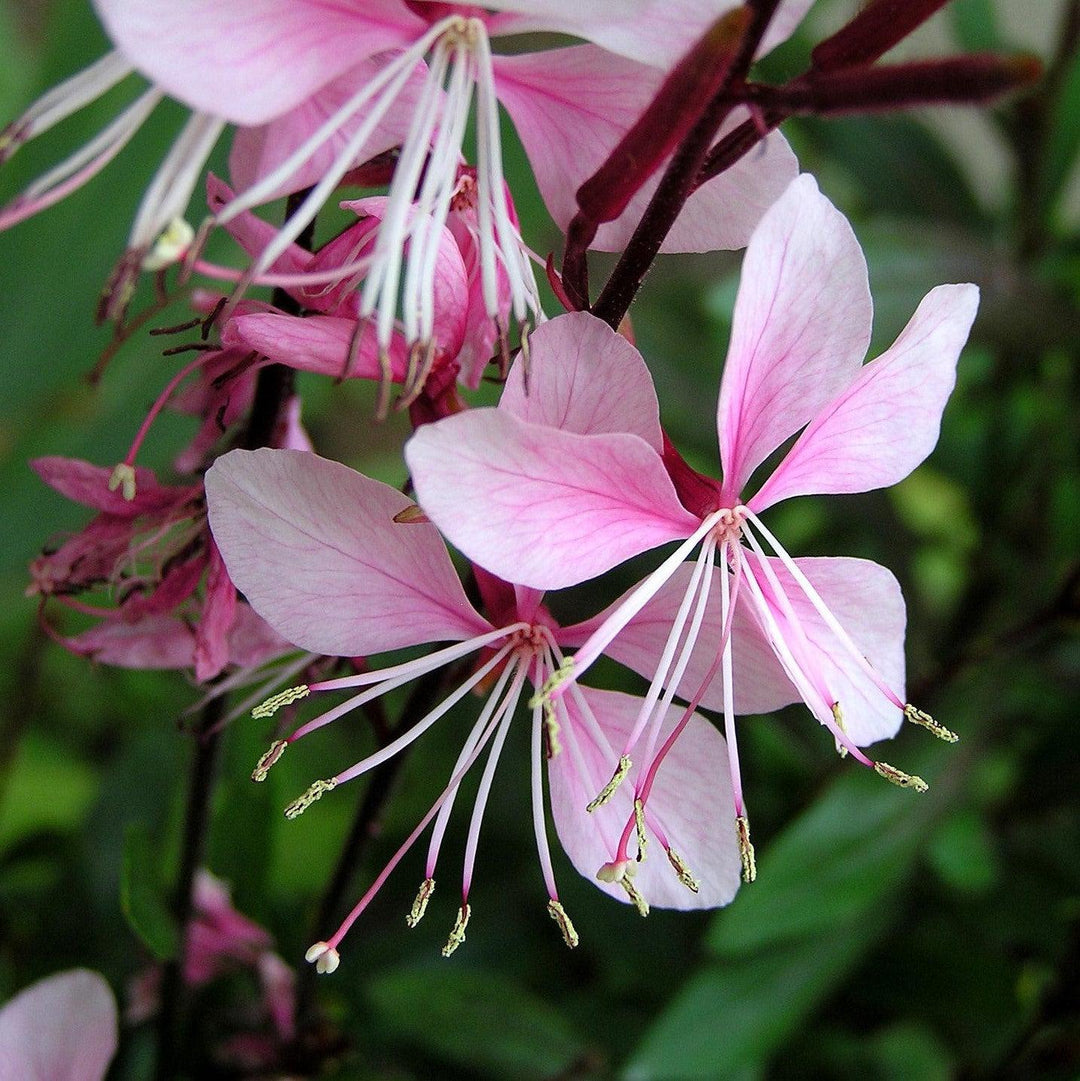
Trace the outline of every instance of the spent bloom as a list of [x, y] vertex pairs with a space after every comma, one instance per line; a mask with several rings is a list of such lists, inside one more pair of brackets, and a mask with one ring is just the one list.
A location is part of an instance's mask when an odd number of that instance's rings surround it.
[[[470, 605], [440, 535], [400, 492], [311, 453], [264, 450], [226, 454], [206, 475], [212, 529], [232, 575], [253, 606], [278, 632], [304, 649], [335, 656], [362, 657], [418, 645], [451, 643], [414, 660], [282, 691], [254, 712], [264, 717], [309, 695], [346, 690], [358, 692], [272, 744], [252, 775], [260, 781], [289, 745], [398, 686], [452, 664], [460, 685], [388, 744], [329, 778], [319, 779], [285, 810], [292, 819], [332, 789], [373, 769], [406, 748], [473, 691], [485, 700], [441, 793], [337, 931], [307, 955], [323, 972], [337, 968], [342, 937], [425, 829], [434, 821], [423, 881], [408, 923], [421, 919], [431, 895], [442, 841], [463, 777], [487, 752], [466, 841], [460, 909], [444, 953], [451, 954], [464, 940], [473, 872], [488, 795], [515, 709], [530, 684], [532, 822], [550, 912], [571, 947], [578, 937], [559, 900], [547, 836], [542, 763], [547, 759], [552, 817], [565, 850], [583, 875], [598, 875], [602, 889], [634, 902], [644, 914], [650, 904], [683, 908], [717, 906], [731, 900], [738, 883], [738, 856], [732, 829], [724, 828], [726, 775], [723, 739], [703, 718], [672, 708], [664, 719], [666, 733], [678, 726], [684, 735], [661, 775], [641, 778], [656, 790], [647, 810], [621, 797], [594, 819], [584, 813], [589, 794], [604, 782], [613, 747], [624, 742], [640, 704], [632, 696], [575, 686], [545, 711], [536, 694], [565, 661], [564, 648], [582, 641], [582, 627], [560, 628], [542, 603], [542, 593], [476, 574], [488, 619]], [[651, 837], [667, 853], [667, 860], [640, 863], [629, 855], [633, 839], [640, 860]], [[460, 665], [474, 657], [463, 679]]]
[[[649, 704], [673, 693], [723, 710], [746, 878], [754, 874], [734, 736], [737, 694], [734, 663], [740, 637], [745, 663], [756, 670], [752, 699], [803, 700], [844, 752], [899, 785], [923, 788], [924, 782], [865, 755], [860, 746], [893, 734], [905, 717], [947, 738], [956, 738], [903, 699], [903, 599], [890, 572], [863, 559], [792, 559], [759, 516], [770, 506], [795, 495], [861, 492], [897, 483], [919, 464], [935, 444], [958, 357], [977, 308], [977, 289], [970, 285], [947, 285], [931, 290], [891, 349], [864, 366], [873, 315], [864, 259], [849, 225], [805, 175], [764, 215], [747, 248], [716, 418], [723, 478], [718, 482], [691, 471], [666, 439], [644, 439], [628, 418], [621, 431], [592, 435], [540, 410], [526, 419], [498, 410], [475, 410], [421, 428], [405, 449], [424, 513], [471, 559], [497, 574], [513, 568], [520, 580], [537, 588], [558, 588], [592, 577], [638, 553], [678, 540], [676, 551], [613, 608], [546, 689], [557, 698], [651, 602], [667, 614], [666, 643], [641, 712], [613, 767], [620, 779], [641, 736], [647, 733], [647, 755], [657, 743]], [[798, 439], [752, 495], [745, 492], [754, 470], [801, 429]], [[608, 383], [608, 397], [630, 412], [629, 371], [623, 384]], [[574, 362], [554, 354], [543, 363], [574, 371]], [[651, 384], [631, 392], [652, 400]], [[692, 569], [682, 562], [697, 548]]]
[[[543, 198], [563, 228], [575, 212], [574, 191], [602, 162], [645, 108], [667, 72], [717, 18], [738, 6], [729, 0], [603, 0], [585, 6], [566, 0], [506, 0], [482, 7], [421, 1], [370, 0], [334, 8], [314, 0], [263, 0], [238, 7], [222, 0], [194, 0], [165, 8], [151, 0], [98, 0], [96, 8], [117, 50], [46, 95], [4, 133], [6, 155], [137, 70], [153, 85], [88, 145], [41, 179], [0, 215], [0, 226], [12, 224], [81, 184], [111, 160], [167, 92], [194, 111], [145, 194], [108, 307], [114, 315], [127, 303], [133, 268], [160, 269], [202, 246], [183, 215], [204, 163], [227, 122], [239, 126], [231, 161], [232, 178], [246, 190], [215, 214], [204, 229], [288, 192], [312, 189], [243, 279], [252, 282], [270, 267], [356, 167], [391, 147], [401, 146], [362, 295], [362, 315], [375, 316], [380, 347], [387, 349], [400, 299], [406, 321], [424, 321], [431, 299], [438, 238], [454, 198], [467, 123], [475, 102], [477, 243], [487, 317], [497, 319], [500, 274], [509, 288], [512, 314], [521, 324], [543, 318], [529, 256], [505, 199], [498, 105], [509, 111], [530, 157]], [[669, 251], [741, 246], [756, 220], [795, 172], [794, 159], [780, 135], [772, 135], [756, 154], [694, 195], [668, 244]], [[539, 30], [566, 34], [587, 44], [510, 56], [493, 53], [492, 40]], [[598, 247], [621, 248], [649, 196], [649, 186], [595, 240]], [[810, 0], [785, 0], [763, 47], [770, 48], [790, 32]]]

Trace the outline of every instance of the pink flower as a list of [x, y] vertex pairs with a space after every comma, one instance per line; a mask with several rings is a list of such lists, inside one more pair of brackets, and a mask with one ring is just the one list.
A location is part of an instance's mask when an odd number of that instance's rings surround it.
[[[495, 573], [513, 572], [533, 588], [556, 588], [584, 580], [658, 544], [681, 541], [674, 553], [601, 620], [547, 691], [558, 696], [562, 680], [579, 677], [636, 617], [638, 637], [651, 625], [650, 656], [660, 644], [662, 660], [619, 761], [628, 757], [646, 732], [648, 757], [657, 745], [655, 706], [675, 694], [723, 710], [747, 878], [753, 873], [734, 737], [734, 713], [802, 698], [844, 751], [899, 785], [922, 787], [924, 782], [868, 758], [858, 747], [892, 734], [904, 717], [951, 737], [903, 699], [903, 600], [889, 571], [861, 559], [792, 559], [758, 516], [770, 506], [795, 495], [868, 491], [898, 482], [934, 447], [958, 356], [977, 308], [977, 289], [970, 285], [942, 285], [928, 294], [894, 346], [864, 367], [872, 315], [865, 263], [850, 226], [805, 175], [766, 213], [748, 245], [719, 401], [718, 423], [723, 483], [695, 474], [651, 425], [656, 399], [632, 367], [611, 364], [584, 400], [617, 414], [622, 429], [592, 435], [574, 417], [546, 414], [541, 395], [525, 419], [501, 409], [468, 412], [419, 429], [405, 449], [422, 509], [466, 556]], [[627, 344], [583, 315], [562, 317], [534, 336], [535, 373], [585, 379], [579, 350], [626, 352]], [[758, 465], [802, 428], [802, 435], [751, 498], [743, 491]], [[737, 656], [754, 681], [735, 679]], [[700, 551], [693, 569], [681, 563], [695, 548]]]
[[117, 1048], [117, 1011], [111, 989], [100, 975], [84, 969], [74, 969], [42, 979], [22, 991], [0, 1009], [0, 1076], [11, 1081], [102, 1081]]
[[[207, 529], [201, 485], [171, 487], [160, 485], [151, 471], [133, 466], [126, 476], [130, 500], [117, 484], [110, 489], [110, 471], [78, 460], [51, 457], [31, 463], [43, 480], [62, 494], [99, 512], [83, 530], [33, 561], [28, 594], [56, 600], [99, 621], [93, 628], [59, 641], [71, 651], [103, 663], [133, 668], [193, 668], [200, 683], [219, 675], [228, 664], [250, 669], [289, 650], [287, 645], [238, 598]], [[85, 603], [78, 595], [101, 587], [110, 590], [110, 607]]]
[[[563, 662], [562, 644], [580, 639], [579, 629], [559, 627], [542, 604], [542, 594], [477, 573], [488, 620], [469, 604], [440, 536], [428, 522], [407, 520], [413, 504], [398, 491], [314, 455], [265, 450], [227, 454], [206, 474], [212, 529], [232, 576], [256, 610], [281, 634], [305, 649], [337, 656], [364, 656], [427, 643], [452, 643], [414, 661], [283, 691], [254, 712], [263, 717], [312, 693], [359, 688], [359, 692], [273, 744], [253, 774], [258, 781], [289, 745], [369, 701], [428, 672], [477, 656], [471, 672], [458, 688], [391, 743], [331, 777], [317, 781], [285, 811], [294, 818], [330, 790], [375, 768], [416, 740], [472, 690], [486, 699], [440, 796], [339, 929], [307, 955], [324, 972], [337, 967], [339, 942], [406, 852], [434, 820], [424, 881], [409, 923], [424, 915], [444, 834], [463, 775], [487, 752], [466, 845], [460, 912], [446, 949], [448, 955], [463, 941], [475, 858], [490, 786], [514, 712], [528, 682], [538, 691]], [[621, 795], [592, 819], [584, 814], [585, 802], [605, 778], [612, 747], [624, 740], [639, 704], [631, 696], [573, 686], [546, 714], [538, 700], [531, 704], [532, 742], [531, 794], [534, 831], [551, 914], [572, 946], [577, 936], [559, 901], [545, 827], [542, 762], [547, 751], [553, 821], [574, 866], [590, 877], [601, 867], [603, 889], [629, 898], [647, 912], [645, 897], [658, 905], [681, 908], [715, 906], [729, 901], [738, 883], [738, 858], [731, 828], [724, 828], [723, 793], [726, 785], [722, 738], [700, 718], [673, 708], [663, 720], [667, 732], [677, 725], [686, 733], [656, 784], [647, 816]], [[667, 853], [676, 873], [650, 860], [633, 881], [628, 845], [636, 837], [640, 855], [651, 835]], [[703, 876], [695, 883], [674, 845]]]

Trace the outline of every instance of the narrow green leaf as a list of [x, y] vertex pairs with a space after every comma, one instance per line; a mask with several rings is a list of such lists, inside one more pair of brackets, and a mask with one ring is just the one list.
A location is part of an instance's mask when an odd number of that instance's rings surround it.
[[374, 979], [368, 989], [368, 1000], [384, 1035], [394, 1042], [403, 1043], [437, 1059], [492, 1078], [541, 1079], [564, 1074], [581, 1056], [585, 1045], [568, 1021], [556, 1010], [513, 981], [495, 972], [465, 969], [448, 962], [440, 967], [388, 972]]
[[134, 822], [126, 829], [120, 889], [121, 907], [130, 927], [158, 960], [165, 961], [176, 957], [179, 949], [179, 933], [165, 900], [157, 877], [155, 859], [148, 832], [143, 825]]

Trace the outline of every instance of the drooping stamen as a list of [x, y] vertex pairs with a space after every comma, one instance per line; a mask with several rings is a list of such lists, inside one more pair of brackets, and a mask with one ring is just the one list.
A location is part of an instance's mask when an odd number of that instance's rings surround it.
[[929, 786], [926, 781], [916, 775], [910, 775], [884, 762], [878, 761], [873, 766], [875, 772], [898, 787], [911, 789], [920, 793], [926, 792]]
[[648, 840], [645, 825], [644, 804], [640, 798], [635, 798], [633, 811], [637, 844], [637, 853], [636, 858], [637, 862], [642, 862], [646, 856]]
[[622, 782], [629, 772], [632, 766], [632, 761], [628, 756], [624, 755], [619, 758], [618, 763], [612, 776], [594, 799], [587, 804], [586, 810], [591, 813], [609, 802]]
[[[544, 709], [539, 703], [532, 706], [530, 790], [533, 828], [541, 870], [551, 903], [558, 904], [558, 897], [547, 834], [543, 790]], [[550, 668], [552, 661], [550, 649], [545, 649], [543, 659], [538, 655], [534, 657], [532, 677], [534, 686], [542, 686], [545, 660]]]
[[441, 952], [444, 958], [449, 958], [466, 939], [465, 933], [471, 914], [471, 906], [465, 902], [459, 909], [456, 919], [447, 941]]
[[554, 899], [548, 901], [547, 909], [550, 916], [558, 925], [567, 946], [573, 950], [579, 943], [579, 937], [573, 924], [561, 903]]
[[107, 485], [110, 493], [120, 489], [125, 501], [132, 502], [135, 498], [137, 490], [137, 480], [136, 473], [132, 465], [125, 462], [117, 465], [112, 472]]
[[428, 877], [422, 882], [411, 909], [406, 918], [407, 925], [411, 928], [416, 927], [425, 914], [430, 899], [435, 889], [435, 878]]
[[321, 799], [323, 795], [337, 787], [338, 781], [333, 778], [317, 780], [311, 784], [307, 790], [299, 797], [287, 805], [284, 811], [285, 817], [290, 820], [294, 820], [302, 814], [314, 803]]
[[637, 910], [640, 916], [644, 918], [648, 916], [650, 911], [649, 904], [633, 882], [629, 874], [625, 872], [622, 877], [618, 880], [631, 902]]
[[673, 849], [669, 847], [666, 850], [667, 857], [680, 882], [693, 893], [699, 893], [699, 881], [692, 873], [682, 857]]
[[740, 858], [742, 866], [742, 874], [744, 882], [750, 883], [756, 880], [756, 863], [754, 847], [750, 839], [748, 818], [744, 815], [736, 817], [736, 828]]
[[261, 783], [265, 781], [271, 768], [280, 758], [288, 746], [288, 741], [279, 739], [274, 741], [266, 752], [259, 758], [251, 776], [253, 781]]
[[960, 738], [957, 734], [936, 722], [932, 716], [924, 711], [917, 708], [910, 704], [904, 704], [903, 711], [905, 719], [930, 731], [933, 735], [947, 743], [955, 743]]
[[252, 709], [251, 714], [253, 718], [260, 719], [270, 718], [281, 708], [303, 699], [309, 695], [311, 688], [307, 685], [298, 685], [283, 690], [271, 696], [257, 706]]

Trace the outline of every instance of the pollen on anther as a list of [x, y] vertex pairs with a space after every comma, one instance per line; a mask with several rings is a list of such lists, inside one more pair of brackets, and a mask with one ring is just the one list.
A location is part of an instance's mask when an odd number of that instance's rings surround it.
[[251, 714], [253, 718], [263, 719], [271, 717], [281, 708], [307, 697], [311, 691], [307, 685], [300, 685], [285, 689], [267, 699], [253, 709]]
[[425, 914], [428, 902], [435, 889], [435, 880], [431, 878], [426, 878], [421, 885], [409, 913], [406, 917], [406, 923], [411, 928], [416, 927]]
[[736, 817], [736, 823], [739, 849], [742, 866], [743, 882], [750, 883], [756, 880], [756, 860], [754, 847], [750, 840], [748, 819], [743, 815]]
[[466, 902], [459, 910], [453, 927], [446, 943], [441, 952], [444, 957], [449, 958], [465, 940], [465, 933], [471, 914], [471, 907]]
[[638, 849], [636, 858], [638, 862], [643, 861], [646, 855], [648, 841], [645, 826], [644, 804], [640, 798], [636, 798], [634, 802], [634, 813], [636, 837]]
[[671, 847], [666, 850], [668, 859], [681, 884], [694, 893], [699, 893], [699, 881], [692, 873], [683, 858]]
[[317, 972], [321, 974], [331, 974], [340, 966], [340, 955], [337, 950], [325, 943], [320, 941], [312, 945], [305, 953], [305, 960], [316, 965]]
[[547, 907], [549, 915], [558, 925], [567, 946], [572, 949], [579, 945], [579, 937], [573, 924], [561, 903], [554, 899], [550, 899]]
[[325, 780], [317, 780], [298, 798], [287, 805], [284, 812], [286, 818], [292, 820], [298, 817], [326, 793], [333, 790], [337, 785], [337, 781], [333, 778]]
[[586, 807], [587, 811], [591, 813], [607, 803], [612, 797], [619, 786], [631, 769], [632, 762], [628, 755], [622, 755], [619, 760], [616, 768], [610, 780], [592, 801]]
[[134, 467], [126, 463], [121, 463], [116, 466], [111, 475], [108, 484], [109, 491], [115, 491], [119, 488], [125, 501], [130, 502], [134, 500], [136, 495], [136, 473]]
[[929, 787], [928, 783], [917, 775], [910, 775], [884, 762], [874, 762], [874, 769], [876, 773], [897, 786], [903, 788], [909, 788], [917, 792], [926, 792]]
[[955, 743], [960, 738], [957, 734], [936, 722], [931, 715], [910, 704], [906, 704], [903, 709], [904, 716], [908, 721], [924, 728], [943, 741], [949, 743]]
[[288, 741], [281, 739], [276, 739], [270, 745], [270, 749], [255, 763], [255, 767], [251, 772], [251, 780], [256, 781], [265, 781], [272, 765], [285, 753], [285, 748], [289, 746]]

